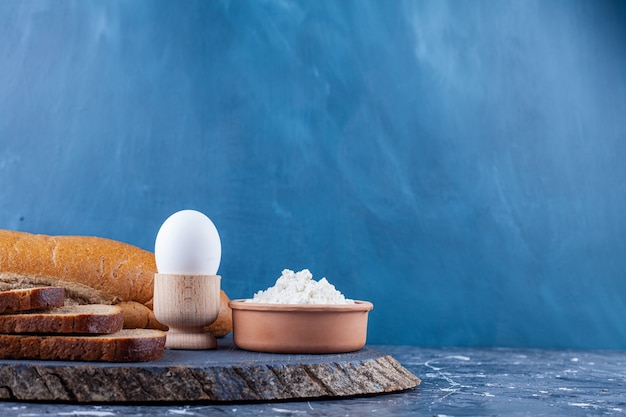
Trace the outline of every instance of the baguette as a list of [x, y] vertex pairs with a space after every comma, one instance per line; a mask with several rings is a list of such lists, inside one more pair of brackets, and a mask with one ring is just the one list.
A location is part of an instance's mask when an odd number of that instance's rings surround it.
[[[66, 304], [117, 304], [124, 311], [124, 328], [150, 328], [164, 330], [168, 328], [157, 321], [152, 310], [153, 284], [154, 275], [157, 271], [154, 254], [132, 245], [105, 238], [86, 236], [48, 236], [8, 230], [0, 230], [0, 291], [21, 288], [29, 288], [43, 286], [57, 286], [65, 289], [67, 299]], [[223, 336], [232, 330], [232, 313], [228, 305], [229, 297], [221, 290], [221, 309], [217, 320], [206, 329], [217, 337]]]
[[95, 305], [88, 305], [67, 306], [36, 312], [0, 315], [0, 333], [47, 333], [68, 334], [72, 333], [93, 334], [107, 334], [114, 333], [122, 329], [123, 321], [123, 313], [121, 308], [117, 306], [93, 304]]
[[56, 307], [64, 306], [65, 292], [63, 288], [55, 287], [36, 287], [27, 289], [17, 289], [0, 292], [0, 314]]
[[156, 360], [163, 356], [166, 336], [164, 332], [158, 330], [144, 329], [125, 329], [110, 335], [18, 335], [0, 334], [0, 359], [68, 360], [79, 361], [134, 362], [143, 362]]

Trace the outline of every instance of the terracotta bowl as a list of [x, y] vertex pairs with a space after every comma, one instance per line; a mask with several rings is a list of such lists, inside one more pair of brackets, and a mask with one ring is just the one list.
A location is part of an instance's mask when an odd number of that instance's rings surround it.
[[373, 307], [371, 302], [355, 300], [355, 304], [339, 305], [301, 304], [268, 304], [245, 302], [245, 300], [231, 300], [229, 304], [232, 310], [234, 342], [239, 348], [252, 351], [276, 353], [301, 353], [312, 354], [341, 353], [359, 350], [365, 345], [366, 340], [368, 313]]

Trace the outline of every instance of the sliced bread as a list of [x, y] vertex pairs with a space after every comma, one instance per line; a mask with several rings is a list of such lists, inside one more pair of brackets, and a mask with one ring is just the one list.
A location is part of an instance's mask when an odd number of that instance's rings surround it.
[[125, 329], [113, 334], [107, 335], [28, 335], [0, 334], [0, 359], [68, 360], [85, 361], [130, 362], [143, 362], [156, 360], [160, 358], [164, 351], [166, 334], [160, 330], [142, 329]]
[[72, 333], [109, 334], [121, 330], [123, 325], [123, 310], [117, 306], [93, 304], [95, 305], [81, 305], [67, 306], [34, 312], [8, 314], [0, 315], [0, 333]]
[[35, 288], [9, 290], [0, 292], [0, 314], [56, 307], [60, 307], [64, 305], [65, 296], [65, 292], [64, 288], [58, 287], [33, 287]]

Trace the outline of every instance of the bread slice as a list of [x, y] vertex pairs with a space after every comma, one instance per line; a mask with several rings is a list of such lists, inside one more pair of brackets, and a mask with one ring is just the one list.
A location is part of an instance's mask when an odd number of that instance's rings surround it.
[[117, 306], [93, 304], [95, 305], [83, 305], [67, 306], [36, 312], [8, 314], [0, 315], [0, 333], [76, 333], [99, 334], [109, 334], [121, 330], [123, 325], [123, 310]]
[[144, 362], [157, 360], [161, 357], [164, 351], [166, 335], [163, 331], [148, 329], [125, 329], [110, 335], [24, 335], [0, 334], [0, 359], [68, 360], [79, 361], [133, 362]]
[[44, 287], [46, 286], [23, 289], [18, 289], [3, 291], [0, 292], [0, 314], [39, 309], [43, 309], [55, 307], [60, 307], [64, 305], [65, 296], [65, 292], [64, 288], [58, 287]]

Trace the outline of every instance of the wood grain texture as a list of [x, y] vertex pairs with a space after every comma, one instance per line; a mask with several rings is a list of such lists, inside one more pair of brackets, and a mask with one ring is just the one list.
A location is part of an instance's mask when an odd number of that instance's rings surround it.
[[155, 362], [139, 364], [87, 363], [34, 361], [30, 362], [0, 361], [0, 398], [8, 400], [43, 401], [103, 402], [207, 402], [258, 401], [328, 397], [341, 397], [390, 392], [409, 389], [418, 385], [421, 381], [391, 356], [368, 348], [350, 354], [318, 355], [287, 355], [254, 353], [237, 349], [229, 337], [221, 341], [217, 351], [204, 351], [167, 350], [161, 359]]
[[154, 314], [159, 321], [169, 327], [167, 334], [166, 347], [174, 349], [215, 349], [217, 344], [214, 336], [204, 331], [204, 327], [208, 326], [217, 319], [220, 309], [220, 283], [221, 277], [216, 275], [190, 275], [162, 274], [156, 273], [154, 279]]

